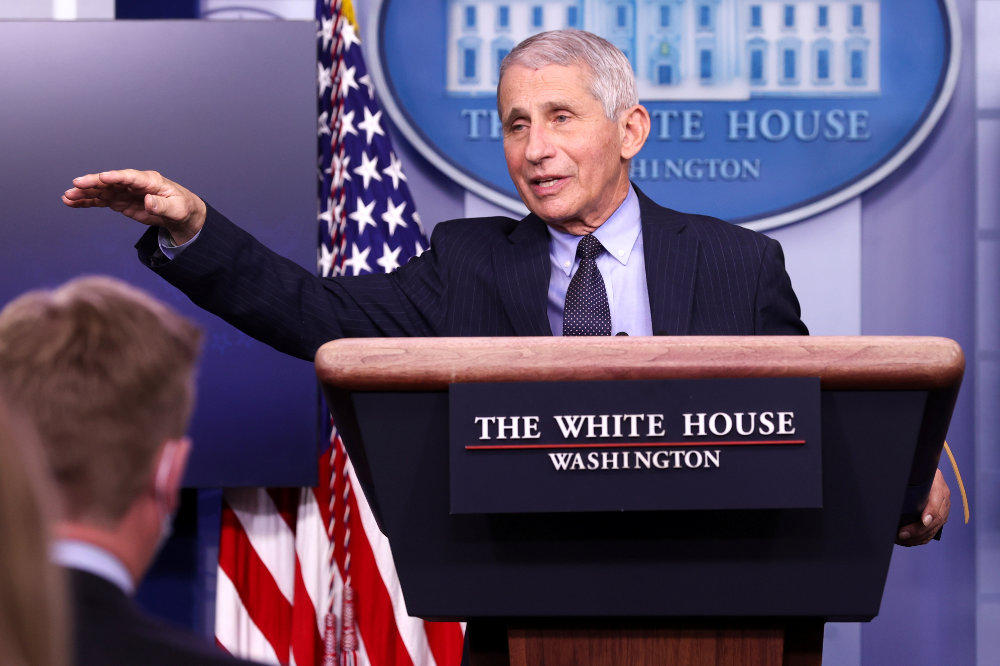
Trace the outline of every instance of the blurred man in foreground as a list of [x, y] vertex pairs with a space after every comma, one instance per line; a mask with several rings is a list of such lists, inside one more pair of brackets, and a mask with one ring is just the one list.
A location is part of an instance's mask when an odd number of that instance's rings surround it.
[[57, 489], [59, 505], [52, 559], [66, 570], [70, 582], [75, 638], [73, 647], [77, 664], [243, 664], [195, 638], [142, 613], [130, 598], [169, 532], [191, 443], [185, 436], [194, 401], [194, 376], [202, 333], [190, 322], [142, 292], [110, 278], [92, 277], [75, 280], [54, 290], [30, 292], [11, 302], [0, 313], [0, 389], [13, 407], [27, 415], [38, 430]]

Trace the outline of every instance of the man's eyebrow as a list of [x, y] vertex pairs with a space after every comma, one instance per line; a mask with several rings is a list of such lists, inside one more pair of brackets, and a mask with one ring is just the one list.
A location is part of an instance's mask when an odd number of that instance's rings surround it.
[[573, 100], [552, 100], [554, 101], [547, 102], [542, 105], [545, 111], [564, 110], [568, 110], [572, 111], [576, 109], [577, 103]]
[[507, 126], [511, 123], [517, 118], [526, 116], [527, 112], [523, 109], [519, 107], [514, 107], [509, 110], [507, 114], [502, 120], [502, 125]]
[[[565, 100], [554, 100], [541, 104], [543, 112], [550, 112], [558, 110], [564, 110], [575, 111], [577, 104], [574, 100], [567, 99]], [[514, 107], [508, 111], [507, 115], [502, 120], [504, 126], [508, 125], [516, 119], [530, 115], [525, 109], [518, 107]]]

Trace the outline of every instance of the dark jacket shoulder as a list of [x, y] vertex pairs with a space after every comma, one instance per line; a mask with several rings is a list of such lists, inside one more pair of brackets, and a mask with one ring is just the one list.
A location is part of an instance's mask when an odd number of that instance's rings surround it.
[[493, 217], [461, 218], [444, 221], [437, 224], [432, 231], [431, 241], [432, 247], [437, 247], [439, 243], [453, 244], [467, 240], [474, 240], [479, 243], [506, 240], [521, 221], [509, 217], [495, 216]]
[[700, 241], [721, 245], [737, 245], [763, 249], [767, 244], [777, 242], [758, 231], [751, 230], [712, 216], [682, 212], [659, 205], [636, 188], [643, 220], [643, 224], [666, 224], [676, 229], [678, 233], [691, 233]]
[[202, 638], [169, 624], [142, 611], [129, 596], [112, 583], [91, 573], [72, 568], [66, 570], [70, 589], [74, 631], [72, 650], [78, 665], [141, 663], [147, 666], [175, 664], [191, 664], [199, 666], [247, 666], [253, 663], [232, 657]]

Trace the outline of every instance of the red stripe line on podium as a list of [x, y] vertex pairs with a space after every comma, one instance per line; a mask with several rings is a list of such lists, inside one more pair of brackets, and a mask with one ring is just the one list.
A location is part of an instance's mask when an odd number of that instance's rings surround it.
[[621, 448], [654, 447], [703, 446], [775, 445], [800, 445], [805, 444], [805, 440], [736, 440], [734, 441], [711, 441], [635, 443], [601, 443], [579, 444], [508, 444], [486, 445], [466, 445], [465, 450], [516, 450], [539, 449], [586, 448]]

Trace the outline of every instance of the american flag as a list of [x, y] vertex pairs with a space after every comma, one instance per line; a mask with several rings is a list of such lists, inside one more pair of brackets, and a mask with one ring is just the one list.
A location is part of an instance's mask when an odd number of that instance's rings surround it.
[[[331, 423], [330, 446], [319, 458], [320, 486], [310, 489], [227, 489], [223, 502], [216, 603], [216, 641], [232, 654], [269, 663], [333, 665], [348, 664], [454, 666], [461, 662], [463, 626], [453, 622], [429, 622], [407, 616], [390, 550], [359, 487], [341, 439]], [[357, 27], [349, 0], [317, 0], [317, 26], [319, 231], [318, 270], [323, 277], [391, 271], [422, 252], [427, 245], [397, 154], [393, 151], [362, 55]]]

